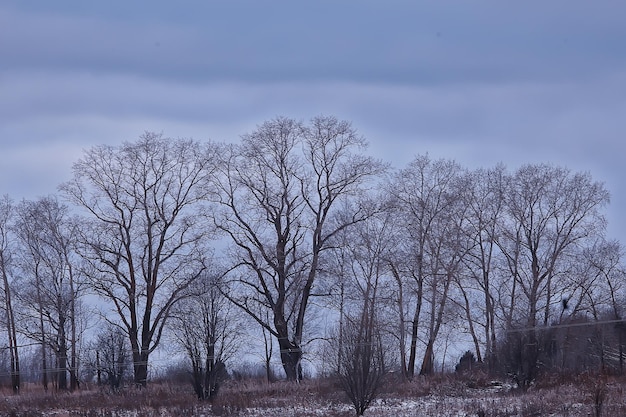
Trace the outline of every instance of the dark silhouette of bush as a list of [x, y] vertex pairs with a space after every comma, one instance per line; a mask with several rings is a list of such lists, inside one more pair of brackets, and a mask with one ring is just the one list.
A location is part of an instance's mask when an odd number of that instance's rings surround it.
[[477, 363], [474, 353], [468, 350], [461, 357], [458, 364], [456, 365], [455, 370], [457, 373], [461, 373], [465, 372], [470, 371], [476, 367]]

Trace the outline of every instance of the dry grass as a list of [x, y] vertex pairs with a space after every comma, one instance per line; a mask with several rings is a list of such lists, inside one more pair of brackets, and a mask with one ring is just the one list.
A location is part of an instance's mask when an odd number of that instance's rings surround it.
[[[329, 416], [340, 417], [354, 415], [346, 398], [337, 388], [337, 384], [332, 379], [318, 379], [296, 384], [284, 382], [268, 383], [256, 380], [228, 381], [213, 404], [198, 402], [189, 386], [162, 383], [150, 385], [147, 389], [128, 388], [118, 393], [97, 389], [84, 389], [73, 393], [45, 392], [39, 387], [29, 386], [16, 396], [7, 391], [2, 392], [4, 399], [0, 401], [0, 416], [15, 417], [85, 417], [254, 416]], [[524, 393], [496, 383], [485, 375], [475, 374], [467, 377], [446, 376], [420, 377], [409, 383], [390, 376], [381, 391], [377, 402], [366, 412], [366, 416], [376, 417], [385, 415], [460, 416], [499, 417], [554, 415], [559, 416], [626, 416], [626, 379], [588, 374], [563, 379], [547, 377]]]
[[25, 386], [20, 395], [14, 396], [7, 391], [3, 392], [5, 401], [0, 402], [0, 416], [31, 417], [46, 417], [50, 416], [61, 417], [124, 417], [128, 416], [139, 417], [168, 416], [170, 411], [180, 416], [193, 416], [199, 405], [186, 387], [171, 385], [155, 384], [146, 389], [129, 388], [116, 393], [107, 390], [93, 389], [85, 389], [70, 393], [51, 390], [45, 393], [41, 387]]

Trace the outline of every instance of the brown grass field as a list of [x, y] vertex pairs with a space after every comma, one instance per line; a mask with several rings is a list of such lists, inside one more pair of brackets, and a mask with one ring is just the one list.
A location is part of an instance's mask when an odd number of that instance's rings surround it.
[[[297, 384], [284, 382], [268, 383], [257, 380], [229, 381], [212, 404], [198, 401], [194, 396], [190, 386], [170, 383], [152, 383], [146, 389], [127, 388], [117, 393], [97, 387], [87, 387], [75, 392], [45, 392], [38, 386], [26, 386], [19, 395], [13, 395], [7, 388], [3, 389], [0, 404], [0, 416], [15, 417], [112, 417], [229, 416], [353, 416], [354, 412], [345, 394], [338, 390], [334, 381], [327, 379], [314, 379]], [[626, 416], [626, 378], [587, 374], [568, 378], [559, 377], [545, 378], [525, 392], [483, 376], [464, 377], [444, 376], [417, 379], [411, 382], [400, 382], [389, 377], [374, 404], [365, 412], [365, 416], [476, 416], [480, 417], [547, 416]]]

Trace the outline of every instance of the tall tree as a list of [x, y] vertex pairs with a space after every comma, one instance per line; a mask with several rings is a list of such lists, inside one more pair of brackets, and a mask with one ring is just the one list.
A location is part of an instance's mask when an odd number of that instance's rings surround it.
[[[58, 389], [78, 388], [77, 355], [78, 334], [77, 327], [77, 308], [79, 304], [80, 284], [76, 272], [78, 260], [73, 246], [76, 236], [75, 225], [69, 215], [68, 207], [60, 203], [56, 197], [45, 197], [34, 201], [24, 201], [18, 206], [15, 230], [22, 243], [21, 268], [23, 277], [21, 297], [25, 305], [31, 307], [22, 311], [26, 318], [26, 330], [39, 327], [39, 331], [29, 332], [29, 337], [36, 339], [54, 352], [56, 362], [54, 375]], [[69, 387], [67, 378], [69, 373], [70, 379]]]
[[226, 361], [235, 354], [241, 341], [242, 333], [240, 328], [241, 324], [237, 313], [241, 314], [224, 295], [228, 290], [222, 281], [222, 277], [215, 273], [205, 273], [190, 289], [190, 296], [179, 303], [175, 306], [172, 317], [175, 324], [173, 331], [176, 342], [186, 353], [191, 365], [191, 375], [193, 387], [198, 399], [205, 400], [213, 400], [218, 393], [220, 386], [228, 375], [226, 371]]
[[12, 388], [14, 393], [19, 393], [21, 386], [19, 353], [18, 349], [16, 323], [12, 298], [13, 292], [10, 283], [10, 276], [13, 246], [12, 243], [11, 224], [14, 214], [14, 207], [10, 198], [5, 194], [0, 200], [0, 274], [2, 278], [2, 290], [3, 306], [5, 315], [10, 363], [11, 382]]
[[431, 375], [434, 371], [434, 360], [435, 346], [446, 317], [452, 290], [452, 284], [461, 274], [461, 264], [467, 253], [468, 245], [462, 230], [466, 219], [467, 208], [463, 196], [467, 188], [466, 182], [462, 180], [460, 167], [454, 163], [448, 162], [444, 167], [444, 182], [440, 184], [442, 187], [437, 204], [442, 211], [437, 210], [430, 225], [430, 232], [426, 240], [426, 255], [427, 267], [425, 300], [428, 307], [426, 317], [426, 346], [420, 370], [420, 375]]
[[[618, 241], [608, 241], [604, 239], [598, 239], [594, 244], [583, 248], [578, 252], [572, 269], [570, 273], [573, 277], [572, 284], [564, 294], [562, 298], [562, 314], [573, 318], [591, 315], [589, 324], [606, 320], [610, 323], [603, 324], [596, 324], [596, 331], [603, 333], [615, 333], [617, 346], [615, 350], [620, 374], [624, 369], [626, 323], [624, 319], [625, 284], [626, 272], [623, 262], [623, 249]], [[605, 358], [604, 349], [600, 349], [599, 360], [603, 370], [605, 366]], [[605, 344], [610, 345], [610, 338], [599, 337], [597, 341], [601, 347]], [[563, 350], [563, 363], [570, 352]], [[565, 336], [570, 336], [571, 332], [567, 331]]]
[[536, 375], [538, 340], [538, 327], [547, 326], [557, 312], [554, 307], [561, 305], [560, 288], [562, 280], [557, 279], [562, 276], [570, 264], [568, 257], [603, 235], [605, 230], [605, 220], [601, 211], [609, 203], [609, 194], [602, 184], [593, 180], [589, 173], [573, 173], [564, 168], [543, 164], [539, 165], [526, 165], [520, 168], [511, 176], [505, 199], [505, 211], [506, 219], [498, 234], [497, 242], [507, 261], [510, 273], [521, 292], [517, 297], [516, 315], [525, 319], [525, 323], [519, 323], [530, 330], [523, 335], [528, 339], [524, 341], [524, 359], [520, 372], [521, 384], [526, 387]]
[[[420, 324], [426, 324], [426, 348], [420, 372], [429, 375], [433, 370], [433, 360], [434, 345], [441, 326], [451, 282], [461, 259], [459, 252], [462, 248], [459, 244], [459, 229], [462, 219], [461, 189], [459, 182], [462, 171], [457, 163], [447, 160], [432, 160], [427, 156], [417, 156], [407, 167], [396, 174], [390, 187], [390, 192], [398, 214], [398, 219], [404, 225], [405, 243], [401, 249], [403, 256], [394, 268], [395, 274], [406, 276], [411, 289], [413, 312], [407, 321], [411, 326], [409, 356], [407, 367], [407, 376], [413, 378], [418, 351]], [[425, 305], [429, 308], [427, 312], [422, 311]]]
[[83, 232], [80, 239], [82, 255], [90, 265], [92, 286], [97, 293], [112, 303], [127, 334], [132, 351], [135, 383], [145, 387], [147, 381], [149, 357], [159, 344], [172, 308], [185, 294], [185, 289], [206, 270], [209, 251], [206, 245], [210, 230], [198, 213], [210, 190], [205, 184], [214, 166], [216, 145], [202, 145], [192, 140], [166, 138], [161, 135], [147, 132], [136, 142], [118, 146], [97, 146], [86, 151], [84, 155], [73, 167], [73, 179], [60, 187], [69, 200], [86, 210]]
[[119, 390], [131, 365], [130, 354], [128, 347], [128, 338], [120, 327], [108, 322], [104, 327], [101, 327], [94, 341], [91, 345], [89, 361], [89, 366], [96, 371], [97, 384], [107, 384], [111, 390], [115, 391]]
[[[462, 276], [466, 276], [468, 280], [457, 280], [462, 299], [462, 303], [467, 319], [468, 329], [474, 343], [477, 361], [487, 360], [491, 367], [497, 347], [496, 342], [496, 291], [498, 283], [495, 278], [494, 270], [499, 253], [496, 243], [496, 233], [498, 225], [502, 218], [505, 191], [504, 186], [506, 175], [504, 166], [500, 165], [493, 169], [482, 169], [466, 172], [466, 190], [464, 204], [467, 204], [466, 220], [463, 226], [463, 231], [469, 241], [467, 253], [463, 260], [465, 272]], [[475, 327], [482, 328], [482, 337]]]
[[[332, 117], [316, 117], [307, 125], [288, 118], [280, 117], [264, 123], [251, 133], [243, 136], [241, 144], [229, 148], [225, 155], [222, 175], [218, 179], [221, 213], [216, 225], [229, 236], [234, 248], [231, 277], [240, 286], [231, 300], [277, 338], [283, 367], [289, 380], [299, 380], [301, 376], [302, 347], [306, 313], [319, 268], [320, 258], [329, 247], [329, 240], [338, 232], [366, 218], [368, 212], [360, 206], [349, 217], [333, 222], [334, 209], [343, 200], [356, 197], [365, 184], [384, 170], [384, 165], [357, 152], [367, 144], [349, 123]], [[265, 320], [265, 316], [258, 313], [264, 309], [271, 310], [271, 321]]]
[[392, 213], [386, 212], [372, 217], [341, 234], [337, 240], [338, 252], [334, 266], [329, 272], [338, 275], [346, 292], [342, 294], [339, 332], [335, 339], [338, 356], [337, 372], [341, 387], [349, 397], [358, 415], [363, 415], [380, 389], [387, 369], [390, 349], [385, 337], [387, 327], [385, 313], [389, 310], [391, 286], [388, 281], [393, 279], [389, 273], [389, 252], [393, 251], [393, 245], [389, 245], [393, 232]]

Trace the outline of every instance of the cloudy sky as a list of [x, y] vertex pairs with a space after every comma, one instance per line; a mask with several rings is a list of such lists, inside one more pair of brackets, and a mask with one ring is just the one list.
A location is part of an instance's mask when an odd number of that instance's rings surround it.
[[136, 139], [144, 130], [163, 132], [166, 136], [233, 141], [265, 120], [281, 115], [302, 119], [325, 113], [349, 120], [370, 141], [370, 152], [400, 168], [418, 154], [454, 159], [467, 167], [489, 167], [501, 162], [513, 169], [523, 163], [548, 162], [590, 172], [612, 192], [608, 234], [625, 241], [626, 184], [622, 180], [626, 150], [626, 2], [605, 0], [498, 1], [402, 1], [396, 0], [322, 1], [167, 1], [1, 0], [0, 9], [0, 194], [7, 193], [17, 200], [56, 192], [57, 184], [70, 178], [71, 166], [85, 148], [98, 144], [115, 144]]

